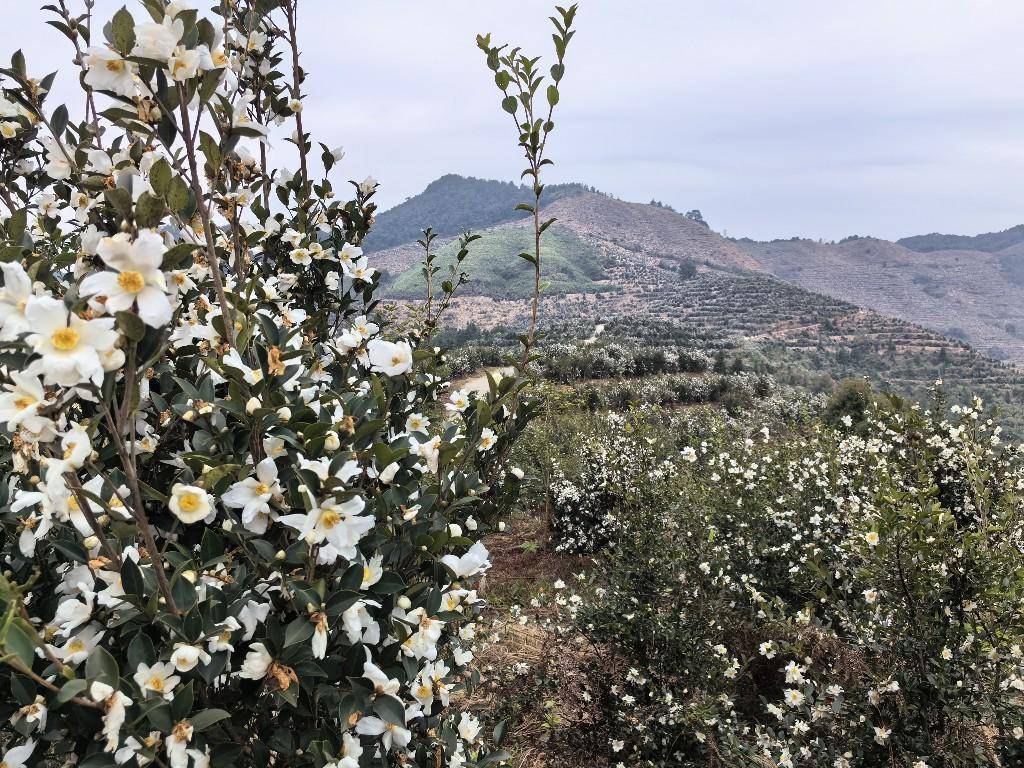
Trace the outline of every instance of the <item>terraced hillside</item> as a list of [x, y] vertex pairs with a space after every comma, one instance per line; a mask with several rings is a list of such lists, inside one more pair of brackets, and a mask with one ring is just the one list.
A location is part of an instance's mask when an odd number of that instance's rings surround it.
[[[1017, 368], [992, 356], [1024, 359], [1024, 292], [1014, 279], [1024, 283], [1024, 245], [1020, 254], [947, 251], [923, 254], [886, 241], [859, 237], [832, 245], [803, 240], [766, 243], [727, 240], [701, 224], [663, 207], [622, 202], [590, 191], [558, 199], [544, 210], [558, 219], [551, 242], [554, 254], [545, 268], [552, 285], [542, 300], [541, 315], [547, 325], [576, 328], [582, 340], [599, 324], [607, 324], [618, 336], [653, 345], [681, 338], [699, 341], [701, 348], [744, 348], [781, 380], [825, 390], [841, 378], [860, 376], [920, 399], [939, 377], [956, 397], [978, 391], [987, 401], [1005, 406], [1007, 419], [1024, 430], [1024, 382]], [[455, 324], [508, 331], [526, 326], [525, 286], [518, 285], [515, 270], [527, 265], [516, 257], [526, 241], [526, 222], [512, 221], [485, 230], [486, 238], [473, 245], [465, 267], [474, 280], [452, 306]], [[420, 295], [419, 247], [404, 246], [375, 253], [374, 262], [392, 275], [391, 297], [414, 298]], [[980, 341], [982, 354], [964, 339]]]
[[784, 280], [890, 315], [908, 320], [948, 335], [964, 339], [991, 357], [1024, 362], [1024, 256], [1016, 253], [952, 250], [917, 252], [894, 243], [873, 238], [852, 238], [838, 243], [822, 243], [800, 239], [767, 242], [737, 241], [751, 257]]

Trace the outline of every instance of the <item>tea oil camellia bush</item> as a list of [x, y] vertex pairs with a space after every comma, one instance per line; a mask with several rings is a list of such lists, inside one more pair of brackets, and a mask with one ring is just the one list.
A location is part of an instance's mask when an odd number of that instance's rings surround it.
[[[597, 443], [579, 454], [636, 469], [630, 482], [593, 483], [594, 467], [575, 469], [578, 515], [574, 526], [570, 507], [556, 502], [556, 532], [570, 548], [600, 551], [597, 568], [572, 597], [559, 596], [577, 630], [618, 659], [593, 672], [606, 683], [609, 764], [627, 766], [792, 766], [937, 768], [1022, 765], [1024, 752], [1024, 458], [1020, 445], [1006, 444], [980, 404], [949, 409], [940, 397], [930, 410], [878, 397], [859, 424], [830, 410], [807, 424], [785, 417], [672, 414], [649, 408], [613, 418], [586, 438]], [[617, 489], [614, 541], [593, 518], [594, 505], [606, 503], [609, 488]]]
[[[209, 18], [181, 1], [147, 0], [106, 20], [71, 13], [64, 2], [43, 8], [75, 49], [85, 109], [81, 121], [48, 97], [55, 76], [36, 77], [20, 51], [0, 73], [0, 360], [3, 481], [0, 487], [0, 702], [2, 766], [163, 766], [485, 766], [506, 761], [473, 714], [449, 708], [455, 696], [473, 687], [473, 625], [481, 603], [473, 585], [490, 564], [481, 536], [518, 493], [520, 473], [506, 471], [507, 452], [540, 408], [522, 376], [506, 376], [483, 396], [447, 392], [426, 326], [400, 329], [375, 312], [378, 274], [360, 247], [374, 217], [375, 181], [352, 182], [350, 200], [329, 180], [344, 153], [312, 139], [304, 125], [297, 0], [236, 0], [217, 4]], [[297, 171], [269, 168], [267, 140], [277, 132], [276, 146], [294, 145]]]

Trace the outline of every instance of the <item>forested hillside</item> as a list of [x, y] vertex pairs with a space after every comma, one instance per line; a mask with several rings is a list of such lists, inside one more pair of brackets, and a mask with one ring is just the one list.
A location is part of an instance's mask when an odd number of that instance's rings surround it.
[[[375, 226], [366, 240], [365, 250], [378, 251], [414, 241], [421, 236], [422, 230], [429, 226], [440, 236], [455, 236], [467, 230], [483, 229], [502, 222], [525, 218], [528, 214], [514, 209], [517, 204], [527, 201], [531, 194], [527, 187], [505, 182], [448, 174], [430, 183], [423, 192], [390, 209], [378, 214]], [[583, 184], [553, 184], [545, 188], [545, 198], [549, 203], [559, 199], [595, 191]]]

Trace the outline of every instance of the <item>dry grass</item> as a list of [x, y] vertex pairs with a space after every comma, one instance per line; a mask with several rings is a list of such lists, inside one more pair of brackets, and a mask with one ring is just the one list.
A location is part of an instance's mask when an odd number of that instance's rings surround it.
[[[557, 554], [549, 547], [547, 527], [543, 520], [535, 517], [518, 520], [509, 531], [486, 540], [493, 562], [483, 594], [493, 604], [501, 606], [492, 612], [492, 640], [477, 657], [485, 681], [467, 704], [509, 719], [509, 732], [504, 746], [513, 756], [513, 768], [602, 768], [609, 764], [599, 755], [607, 750], [601, 716], [600, 700], [605, 694], [604, 682], [613, 678], [609, 663], [598, 649], [577, 633], [563, 634], [556, 627], [554, 610], [527, 608], [531, 596], [543, 589], [550, 592], [550, 585], [559, 578], [569, 581], [582, 567], [582, 560]], [[529, 611], [529, 620], [523, 623], [509, 616], [508, 605], [519, 604]], [[594, 670], [603, 670], [604, 680], [598, 679]]]

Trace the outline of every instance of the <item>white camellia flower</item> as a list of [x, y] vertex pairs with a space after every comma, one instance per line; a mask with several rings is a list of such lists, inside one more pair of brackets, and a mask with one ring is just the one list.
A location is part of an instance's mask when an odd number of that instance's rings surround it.
[[479, 735], [481, 730], [481, 726], [479, 720], [466, 712], [462, 712], [460, 720], [458, 724], [458, 731], [461, 738], [468, 743], [474, 742]]
[[107, 310], [111, 313], [130, 310], [133, 304], [137, 305], [139, 317], [150, 327], [161, 327], [170, 322], [173, 310], [167, 291], [166, 279], [160, 268], [165, 252], [163, 239], [155, 232], [143, 229], [133, 243], [126, 232], [102, 239], [97, 250], [104, 263], [116, 272], [103, 271], [89, 275], [81, 282], [81, 293], [86, 296], [102, 296]]
[[387, 722], [376, 716], [368, 716], [360, 719], [356, 725], [356, 732], [361, 735], [381, 736], [385, 751], [389, 751], [394, 747], [401, 749], [408, 745], [411, 740], [411, 732], [403, 726]]
[[367, 351], [371, 370], [390, 376], [399, 376], [409, 371], [412, 367], [412, 349], [408, 342], [402, 341], [395, 343], [380, 339], [373, 339], [367, 345]]
[[0, 765], [3, 768], [25, 768], [25, 767], [35, 748], [36, 741], [31, 739], [21, 745], [7, 749], [0, 760]]
[[98, 629], [96, 624], [83, 627], [77, 634], [68, 639], [63, 646], [56, 647], [50, 646], [56, 656], [62, 659], [65, 664], [75, 667], [84, 662], [103, 638], [105, 632]]
[[182, 46], [177, 46], [169, 58], [168, 65], [172, 78], [176, 81], [180, 82], [194, 78], [200, 69], [203, 62], [203, 52], [197, 49], [189, 49]]
[[172, 491], [168, 506], [173, 514], [184, 523], [191, 524], [201, 521], [207, 517], [212, 511], [212, 501], [206, 490], [195, 486], [178, 483], [172, 487]]
[[359, 738], [347, 732], [342, 735], [343, 742], [342, 749], [342, 753], [337, 761], [328, 763], [323, 768], [359, 768], [359, 759], [362, 755], [363, 751]]
[[186, 672], [190, 671], [201, 664], [205, 665], [210, 663], [212, 656], [199, 646], [185, 643], [175, 643], [173, 651], [170, 658], [170, 662], [178, 672]]
[[135, 35], [136, 43], [130, 55], [166, 62], [172, 55], [179, 42], [184, 28], [182, 22], [166, 17], [163, 23], [152, 22], [137, 24], [135, 28]]
[[375, 519], [371, 516], [363, 516], [359, 514], [365, 506], [364, 500], [357, 496], [340, 503], [328, 499], [313, 507], [308, 513], [283, 516], [279, 519], [280, 523], [296, 529], [300, 537], [310, 544], [326, 544], [334, 548], [343, 558], [354, 559], [357, 555], [356, 546], [361, 538], [375, 526]]
[[126, 718], [126, 707], [133, 705], [133, 700], [120, 691], [105, 683], [94, 681], [89, 689], [90, 695], [94, 701], [104, 704], [103, 727], [103, 734], [106, 739], [104, 751], [113, 752], [117, 750], [120, 742], [120, 732]]
[[481, 433], [478, 449], [480, 452], [484, 452], [488, 451], [495, 446], [497, 442], [497, 438], [492, 429], [484, 427]]
[[98, 386], [103, 382], [104, 367], [101, 356], [111, 352], [118, 339], [113, 318], [101, 318], [86, 320], [68, 312], [63, 302], [49, 297], [31, 297], [26, 308], [26, 317], [33, 331], [27, 339], [40, 358], [29, 366], [29, 373], [42, 374], [44, 383], [72, 387], [89, 381]]
[[43, 169], [49, 177], [55, 180], [66, 180], [71, 177], [74, 169], [70, 158], [65, 150], [50, 137], [46, 137], [41, 140], [46, 150], [46, 163]]
[[30, 432], [41, 432], [52, 424], [51, 420], [38, 415], [39, 409], [47, 404], [47, 398], [42, 384], [38, 376], [31, 376], [19, 371], [12, 371], [8, 374], [12, 382], [3, 384], [4, 392], [0, 393], [0, 422], [4, 422], [9, 430], [16, 431], [23, 423]]
[[4, 262], [0, 264], [5, 283], [0, 291], [0, 340], [8, 341], [16, 339], [19, 334], [26, 332], [30, 329], [25, 314], [28, 301], [32, 296], [32, 282], [20, 263], [16, 262]]
[[278, 482], [278, 471], [273, 459], [268, 457], [260, 461], [255, 468], [256, 478], [251, 477], [234, 484], [221, 498], [224, 504], [230, 508], [242, 509], [242, 524], [248, 530], [258, 534], [265, 534], [271, 518], [270, 500], [282, 492]]
[[263, 643], [254, 643], [250, 648], [246, 656], [241, 669], [238, 673], [239, 677], [255, 680], [261, 679], [265, 677], [273, 659]]
[[489, 553], [483, 542], [477, 541], [461, 558], [451, 554], [441, 557], [441, 562], [450, 569], [460, 578], [472, 576], [487, 570], [490, 566]]
[[180, 677], [174, 674], [175, 668], [172, 664], [164, 662], [158, 662], [152, 665], [148, 665], [144, 663], [139, 664], [133, 678], [136, 684], [144, 694], [154, 693], [168, 700], [173, 699], [172, 689], [180, 682]]
[[85, 59], [85, 65], [87, 69], [85, 76], [85, 83], [95, 89], [112, 92], [125, 97], [133, 97], [136, 92], [132, 64], [124, 59], [116, 52], [108, 48], [100, 46], [93, 46], [88, 49]]

